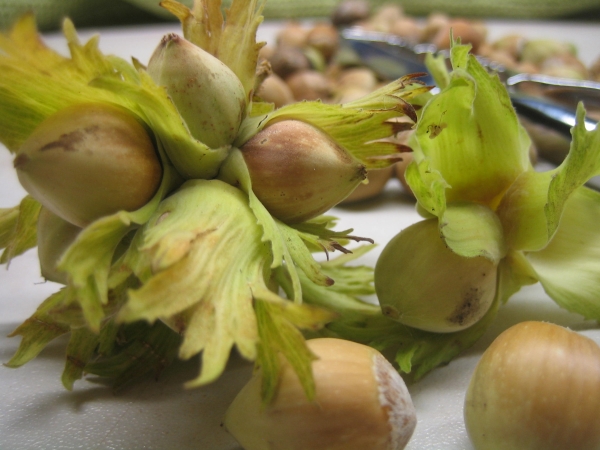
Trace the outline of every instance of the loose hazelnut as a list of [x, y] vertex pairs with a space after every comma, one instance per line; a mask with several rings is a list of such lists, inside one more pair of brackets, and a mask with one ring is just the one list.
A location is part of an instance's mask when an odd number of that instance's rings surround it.
[[227, 411], [224, 422], [226, 428], [246, 450], [400, 450], [406, 447], [416, 425], [416, 413], [406, 386], [398, 373], [382, 355], [372, 348], [340, 339], [322, 338], [307, 341], [308, 347], [318, 358], [313, 364], [313, 372], [316, 388], [316, 395], [313, 401], [307, 399], [296, 374], [289, 365], [285, 363], [274, 402], [262, 406], [260, 396], [261, 384], [260, 371], [256, 373], [235, 399]]
[[311, 70], [304, 70], [294, 73], [285, 80], [297, 101], [306, 100], [324, 100], [330, 97], [331, 93], [331, 84], [325, 75], [317, 71]]
[[292, 103], [295, 101], [293, 94], [289, 86], [280, 77], [275, 74], [270, 74], [262, 83], [257, 92], [257, 96], [266, 102], [273, 103], [276, 108]]

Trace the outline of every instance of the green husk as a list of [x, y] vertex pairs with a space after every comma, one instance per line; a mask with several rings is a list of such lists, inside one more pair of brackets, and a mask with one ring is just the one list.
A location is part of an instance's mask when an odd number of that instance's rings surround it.
[[17, 207], [7, 209], [3, 209], [0, 213], [0, 249], [4, 249], [0, 258], [0, 264], [9, 264], [11, 259], [36, 246], [37, 233], [36, 229], [37, 219], [41, 206], [38, 202], [29, 196], [26, 196]]

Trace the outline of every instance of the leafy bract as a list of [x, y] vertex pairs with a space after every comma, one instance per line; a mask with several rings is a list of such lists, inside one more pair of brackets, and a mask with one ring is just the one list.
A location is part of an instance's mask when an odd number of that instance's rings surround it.
[[406, 167], [405, 178], [416, 198], [420, 209], [430, 217], [435, 217], [442, 216], [446, 208], [446, 190], [452, 187], [445, 181], [439, 170], [433, 169], [429, 159], [425, 158], [419, 162], [413, 161]]
[[18, 219], [19, 215], [19, 206], [8, 208], [0, 208], [0, 248], [4, 249], [8, 246], [11, 241], [14, 234]]
[[315, 357], [305, 344], [301, 329], [317, 330], [336, 316], [329, 310], [305, 304], [301, 305], [284, 300], [272, 292], [259, 288], [253, 290], [256, 301], [255, 307], [260, 337], [257, 350], [257, 364], [262, 370], [261, 396], [264, 404], [269, 403], [277, 393], [277, 385], [282, 368], [281, 358], [287, 359], [297, 375], [307, 397], [312, 400], [315, 394], [315, 388], [311, 364]]
[[498, 214], [506, 231], [507, 238], [513, 248], [526, 251], [535, 251], [543, 249], [549, 242], [559, 226], [564, 206], [574, 191], [585, 184], [592, 177], [600, 173], [600, 130], [588, 131], [585, 127], [585, 110], [580, 103], [577, 112], [577, 122], [572, 131], [573, 137], [568, 155], [558, 168], [545, 172], [528, 171], [521, 174], [505, 194], [498, 208]]
[[[524, 129], [519, 123], [505, 88], [496, 76], [491, 76], [474, 57], [468, 54], [469, 46], [454, 45], [451, 53], [453, 68], [448, 84], [428, 102], [423, 111], [416, 130], [415, 164], [424, 179], [431, 178], [430, 173], [437, 171], [448, 186], [445, 193], [448, 202], [457, 200], [478, 202], [495, 207], [500, 197], [518, 175], [530, 167], [528, 156], [530, 141]], [[430, 193], [429, 197], [438, 198], [439, 194]], [[416, 191], [424, 191], [417, 183]], [[409, 183], [414, 182], [414, 177], [406, 179]], [[421, 164], [426, 159], [427, 165]], [[441, 185], [437, 182], [433, 187]]]
[[60, 290], [46, 299], [42, 304], [40, 304], [32, 316], [16, 328], [9, 336], [14, 336], [21, 335], [23, 338], [17, 351], [6, 364], [9, 367], [19, 367], [26, 363], [37, 356], [49, 342], [70, 331], [70, 325], [55, 321], [52, 316], [51, 311], [64, 302], [64, 290]]
[[548, 194], [550, 183], [558, 169], [545, 172], [526, 171], [519, 175], [504, 195], [496, 211], [504, 229], [507, 242], [510, 247], [517, 250], [532, 251], [542, 248], [546, 245], [549, 239], [547, 221], [544, 209], [548, 202]]
[[158, 373], [175, 359], [180, 340], [179, 335], [162, 323], [151, 325], [144, 322], [120, 325], [114, 321], [114, 311], [124, 300], [124, 288], [130, 285], [128, 281], [121, 286], [120, 290], [111, 292], [111, 303], [105, 307], [105, 313], [108, 318], [103, 322], [99, 333], [93, 333], [86, 327], [81, 308], [76, 304], [66, 304], [65, 288], [47, 298], [30, 317], [14, 331], [9, 336], [23, 336], [18, 349], [6, 365], [10, 367], [19, 367], [34, 358], [47, 344], [60, 336], [70, 334], [67, 345], [65, 367], [61, 378], [66, 389], [72, 389], [74, 382], [82, 377], [85, 372], [104, 377], [113, 378], [113, 389], [118, 390], [132, 381], [150, 372]]
[[301, 120], [323, 131], [369, 169], [386, 167], [400, 159], [399, 153], [410, 150], [386, 139], [396, 133], [401, 125], [391, 120], [405, 115], [415, 121], [417, 117], [414, 108], [410, 103], [411, 100], [428, 92], [430, 88], [422, 85], [411, 76], [406, 76], [379, 89], [358, 100], [341, 105], [316, 102], [299, 102], [284, 106], [266, 114], [247, 118], [242, 124], [239, 135], [234, 144], [240, 147], [260, 130], [272, 123], [284, 120]]
[[523, 286], [535, 284], [539, 281], [538, 277], [533, 268], [530, 262], [522, 252], [514, 251], [510, 250], [504, 258], [500, 262], [498, 266], [498, 288], [497, 297], [500, 304], [506, 303], [511, 296], [520, 290]]
[[548, 205], [544, 208], [548, 223], [548, 236], [551, 237], [559, 226], [563, 206], [574, 191], [593, 177], [600, 174], [600, 126], [591, 132], [587, 130], [585, 124], [585, 109], [581, 102], [577, 109], [576, 123], [572, 130], [572, 140], [569, 152], [567, 156], [552, 179], [548, 196]]
[[[337, 315], [335, 321], [353, 319], [365, 315], [382, 315], [378, 305], [364, 301], [361, 297], [375, 294], [373, 283], [373, 268], [366, 266], [348, 264], [372, 249], [374, 244], [361, 246], [355, 249], [351, 253], [347, 253], [330, 260], [319, 263], [322, 272], [335, 281], [334, 285], [326, 286], [315, 284], [303, 273], [298, 274], [302, 286], [303, 302], [329, 309]], [[274, 276], [278, 283], [286, 293], [291, 292], [291, 286], [288, 275], [281, 268], [275, 271]]]
[[0, 258], [0, 264], [9, 264], [12, 258], [21, 254], [27, 250], [36, 246], [37, 232], [37, 220], [41, 207], [40, 203], [35, 200], [30, 196], [26, 196], [17, 207], [0, 211], [0, 248], [4, 249]]
[[219, 176], [219, 178], [234, 186], [239, 186], [248, 196], [249, 205], [262, 229], [262, 235], [261, 240], [269, 245], [272, 253], [272, 257], [271, 268], [275, 268], [285, 264], [288, 271], [293, 282], [293, 293], [292, 297], [296, 302], [300, 302], [302, 297], [300, 281], [299, 281], [296, 268], [292, 260], [292, 257], [281, 233], [281, 230], [277, 220], [272, 217], [253, 192], [251, 186], [250, 176], [242, 155], [238, 149], [234, 149], [222, 167]]
[[268, 248], [261, 240], [261, 232], [242, 192], [220, 181], [191, 180], [161, 203], [145, 226], [139, 230], [129, 253], [140, 253], [142, 266], [133, 268], [143, 284], [140, 288], [130, 291], [128, 300], [119, 313], [119, 320], [129, 322], [144, 320], [152, 322], [160, 318], [184, 336], [179, 354], [184, 360], [202, 352], [202, 374], [190, 384], [203, 384], [214, 380], [223, 371], [231, 349], [235, 345], [243, 356], [253, 360], [256, 355], [257, 327], [252, 305], [253, 299], [250, 283], [263, 284], [272, 259]]
[[[270, 250], [270, 241], [263, 240], [263, 231], [244, 192], [220, 180], [189, 180], [177, 191], [161, 202], [149, 220], [137, 233], [127, 253], [121, 260], [142, 283], [140, 287], [130, 291], [126, 302], [117, 315], [119, 321], [130, 323], [142, 320], [152, 323], [160, 319], [184, 337], [178, 355], [185, 360], [200, 353], [202, 358], [201, 374], [187, 386], [195, 386], [211, 382], [221, 374], [234, 346], [246, 358], [265, 366], [266, 385], [271, 385], [277, 378], [277, 361], [281, 352], [300, 373], [309, 395], [311, 390], [310, 359], [298, 328], [318, 328], [331, 319], [331, 312], [287, 300], [272, 292], [268, 286], [273, 255]], [[296, 264], [292, 257], [300, 254], [297, 247], [291, 251], [289, 264]], [[287, 249], [289, 234], [279, 243]]]
[[542, 285], [550, 297], [562, 307], [591, 319], [600, 320], [600, 303], [597, 296], [600, 291], [600, 230], [598, 226], [600, 219], [600, 193], [586, 188], [578, 188], [565, 203], [561, 220], [557, 230], [552, 239], [545, 248], [537, 252], [528, 253], [527, 257]]
[[85, 372], [98, 376], [113, 379], [112, 387], [114, 391], [119, 391], [135, 380], [150, 373], [156, 377], [176, 359], [178, 350], [182, 337], [162, 322], [151, 324], [142, 321], [118, 326], [113, 320], [106, 325], [106, 329], [112, 326], [118, 331], [119, 336], [118, 343], [109, 336], [100, 340], [99, 345], [106, 343], [113, 344], [113, 349], [109, 352], [99, 351], [92, 360], [86, 363], [84, 368]]
[[448, 247], [457, 254], [466, 257], [482, 256], [497, 264], [506, 255], [507, 249], [504, 239], [502, 226], [499, 219], [491, 209], [484, 205], [467, 202], [456, 202], [448, 204], [440, 221], [440, 230]]

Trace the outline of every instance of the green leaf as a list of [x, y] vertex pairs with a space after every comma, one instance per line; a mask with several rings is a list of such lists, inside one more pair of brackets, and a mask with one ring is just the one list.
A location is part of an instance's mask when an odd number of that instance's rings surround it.
[[428, 70], [434, 79], [436, 85], [439, 89], [443, 89], [447, 87], [450, 82], [450, 75], [446, 63], [446, 56], [441, 54], [435, 55], [432, 53], [427, 53], [425, 59], [425, 63]]
[[0, 257], [0, 263], [5, 264], [10, 263], [11, 259], [21, 254], [37, 245], [37, 219], [41, 208], [41, 204], [29, 196], [25, 196], [18, 206], [18, 215], [15, 220], [15, 212], [8, 211], [1, 219], [3, 221], [1, 234], [6, 236], [1, 240], [7, 242], [4, 246], [4, 251]]
[[106, 58], [98, 49], [98, 37], [92, 38], [85, 46], [79, 43], [72, 23], [67, 19], [64, 23], [64, 32], [67, 38], [72, 58], [64, 57], [46, 46], [37, 32], [34, 15], [24, 15], [9, 32], [0, 36], [0, 127], [0, 141], [6, 145], [9, 150], [15, 152], [41, 122], [54, 113], [70, 105], [87, 102], [106, 102], [123, 106], [130, 110], [136, 105], [110, 92], [92, 87], [89, 81], [104, 75], [120, 78], [131, 76], [131, 66], [115, 57]]
[[119, 336], [119, 342], [111, 355], [101, 355], [93, 361], [87, 363], [84, 370], [88, 373], [102, 377], [113, 378], [112, 386], [114, 391], [119, 391], [134, 381], [149, 374], [153, 374], [155, 378], [176, 359], [178, 349], [181, 342], [181, 336], [160, 321], [150, 325], [144, 322], [135, 322], [117, 327], [115, 322], [111, 321], [104, 326], [117, 328]]
[[288, 225], [294, 229], [300, 238], [304, 241], [305, 245], [313, 251], [318, 251], [333, 252], [337, 250], [346, 253], [352, 253], [343, 247], [350, 241], [362, 242], [360, 241], [374, 242], [370, 238], [355, 236], [350, 234], [355, 230], [349, 229], [340, 231], [332, 230], [338, 221], [336, 217], [322, 215], [305, 222]]
[[139, 261], [147, 265], [150, 270], [139, 269], [147, 279], [142, 279], [142, 286], [130, 291], [128, 299], [118, 315], [118, 321], [129, 323], [140, 320], [151, 322], [161, 319], [184, 337], [179, 353], [181, 359], [187, 359], [202, 352], [202, 370], [200, 376], [187, 384], [193, 387], [211, 382], [222, 373], [232, 348], [236, 346], [242, 356], [253, 360], [256, 356], [256, 342], [258, 338], [251, 285], [263, 286], [268, 278], [272, 255], [267, 244], [262, 241], [262, 232], [243, 192], [219, 180], [191, 180], [163, 201], [139, 233], [128, 252], [146, 254]]
[[275, 395], [281, 369], [280, 357], [285, 357], [297, 375], [307, 397], [311, 400], [315, 397], [315, 387], [312, 372], [312, 362], [315, 358], [306, 345], [304, 338], [299, 328], [317, 330], [335, 316], [330, 312], [321, 308], [305, 304], [301, 305], [282, 299], [275, 294], [265, 289], [259, 288], [253, 290], [256, 300], [255, 307], [260, 339], [257, 364], [262, 370], [262, 379], [261, 396], [264, 404], [268, 404]]
[[457, 41], [451, 36], [452, 41], [450, 54], [450, 58], [453, 69], [455, 71], [462, 69], [467, 69], [471, 58], [470, 52], [472, 48], [471, 44], [460, 45], [460, 37]]
[[526, 257], [522, 252], [510, 251], [500, 263], [498, 267], [498, 290], [497, 297], [500, 304], [506, 303], [511, 296], [520, 290], [522, 286], [535, 284], [539, 281], [538, 277], [530, 263]]
[[256, 32], [263, 19], [262, 12], [267, 0], [233, 0], [227, 11], [225, 24], [219, 44], [218, 55], [219, 59], [232, 69], [241, 81], [246, 91], [247, 97], [250, 101], [255, 85], [255, 77], [259, 51], [266, 43], [256, 43]]
[[417, 329], [411, 336], [412, 343], [407, 342], [400, 345], [396, 356], [396, 360], [404, 372], [410, 373], [412, 380], [418, 380], [435, 368], [448, 363], [461, 353], [476, 343], [492, 323], [496, 316], [500, 302], [496, 299], [483, 318], [470, 327], [457, 332], [444, 334], [422, 332]]
[[84, 368], [93, 355], [99, 340], [98, 335], [85, 327], [73, 329], [67, 347], [67, 352], [65, 365], [61, 379], [63, 386], [68, 390], [72, 390], [74, 382], [82, 377], [84, 372]]
[[548, 196], [548, 204], [545, 208], [548, 224], [548, 236], [552, 236], [558, 227], [564, 206], [571, 193], [588, 181], [592, 177], [600, 174], [600, 126], [593, 131], [587, 131], [585, 124], [585, 111], [583, 103], [579, 103], [577, 110], [576, 124], [572, 131], [572, 140], [569, 152], [556, 174], [552, 179]]
[[448, 204], [440, 221], [439, 227], [447, 246], [457, 254], [468, 258], [480, 256], [484, 257], [496, 264], [506, 255], [507, 249], [504, 239], [502, 226], [498, 217], [494, 212], [486, 206], [479, 204], [467, 202], [457, 202]]
[[[446, 191], [447, 201], [465, 200], [489, 205], [494, 210], [500, 197], [520, 173], [530, 168], [529, 155], [530, 142], [524, 128], [520, 125], [505, 88], [496, 76], [488, 74], [473, 56], [466, 57], [467, 47], [454, 45], [451, 52], [454, 69], [450, 76], [450, 82], [440, 93], [432, 97], [424, 108], [416, 130], [418, 145], [414, 147], [415, 161], [422, 177], [427, 178], [431, 172], [438, 171], [445, 182], [450, 186]], [[429, 160], [427, 166], [418, 164], [425, 159]]]
[[458, 355], [475, 344], [488, 328], [495, 318], [500, 302], [498, 297], [482, 319], [472, 326], [460, 331], [449, 333], [433, 333], [409, 327], [394, 321], [380, 313], [364, 311], [360, 314], [358, 309], [355, 314], [344, 313], [344, 319], [336, 320], [327, 326], [326, 330], [333, 336], [351, 340], [371, 346], [387, 355], [393, 355], [401, 371], [407, 374], [410, 379], [417, 381], [434, 369], [451, 361]]
[[[334, 323], [340, 320], [347, 321], [364, 315], [381, 314], [380, 307], [374, 304], [365, 302], [361, 297], [375, 294], [373, 283], [373, 271], [372, 267], [357, 265], [352, 267], [346, 264], [370, 250], [373, 246], [366, 245], [360, 247], [350, 254], [344, 254], [334, 259], [320, 263], [322, 272], [335, 282], [330, 286], [323, 286], [313, 283], [304, 273], [300, 273], [300, 280], [302, 284], [303, 302], [322, 307], [336, 313], [338, 317], [334, 318]], [[291, 291], [289, 279], [281, 270], [276, 270], [275, 275], [278, 284], [287, 292]]]
[[321, 267], [314, 259], [310, 251], [297, 231], [293, 228], [283, 223], [278, 222], [279, 230], [291, 257], [291, 261], [306, 274], [313, 283], [319, 285], [328, 286], [334, 282], [322, 272]]
[[600, 219], [600, 193], [586, 188], [577, 188], [566, 202], [558, 229], [549, 243], [542, 251], [527, 253], [527, 258], [548, 295], [562, 307], [570, 311], [600, 321], [600, 304], [597, 299], [600, 291], [600, 234], [598, 226]]
[[11, 208], [0, 208], [0, 248], [5, 249], [10, 243], [16, 227], [19, 215], [19, 205]]
[[368, 244], [352, 249], [351, 253], [345, 253], [334, 258], [320, 263], [323, 272], [335, 281], [333, 290], [355, 296], [367, 296], [375, 293], [373, 275], [373, 268], [366, 265], [348, 265], [376, 247], [376, 244]]
[[61, 290], [46, 299], [37, 309], [33, 315], [15, 329], [8, 337], [22, 336], [21, 342], [17, 351], [6, 364], [9, 367], [20, 367], [34, 358], [45, 348], [48, 343], [60, 336], [70, 331], [69, 325], [60, 322], [55, 319], [52, 314], [52, 310], [65, 301], [65, 291]]
[[408, 166], [405, 173], [405, 177], [418, 202], [418, 207], [432, 217], [442, 216], [446, 207], [446, 190], [451, 187], [444, 179], [442, 175], [439, 171], [432, 168], [430, 160], [426, 158], [419, 162], [411, 161]]
[[497, 208], [497, 212], [503, 227], [507, 244], [511, 249], [526, 251], [534, 251], [542, 248], [549, 242], [547, 217], [544, 212], [545, 206], [548, 202], [548, 192], [551, 181], [557, 170], [542, 172], [528, 171], [524, 172], [517, 178], [504, 195], [500, 204]]
[[498, 208], [498, 214], [503, 224], [508, 243], [513, 248], [526, 251], [536, 251], [544, 248], [552, 237], [559, 225], [565, 204], [573, 192], [594, 176], [600, 174], [600, 129], [588, 132], [585, 127], [585, 110], [580, 103], [577, 112], [577, 122], [572, 131], [573, 137], [568, 155], [557, 169], [541, 173], [530, 171], [521, 174], [506, 193]]
[[[8, 32], [0, 35], [0, 141], [12, 152], [16, 152], [23, 142], [44, 119], [54, 112], [70, 104], [77, 93], [66, 89], [66, 84], [73, 83], [73, 66], [66, 63], [66, 59], [44, 45], [38, 34], [33, 14], [26, 14], [20, 18]], [[64, 82], [61, 78], [70, 78]]]
[[416, 113], [409, 101], [429, 91], [429, 87], [424, 86], [410, 77], [406, 76], [391, 83], [358, 100], [341, 105], [327, 104], [318, 101], [293, 103], [277, 109], [270, 113], [260, 116], [247, 118], [242, 124], [235, 145], [240, 148], [245, 142], [270, 123], [285, 120], [299, 120], [310, 124], [326, 133], [336, 142], [369, 169], [386, 167], [400, 159], [399, 153], [408, 149], [385, 139], [390, 137], [399, 131], [398, 124], [390, 120], [397, 117], [408, 116], [416, 120]]

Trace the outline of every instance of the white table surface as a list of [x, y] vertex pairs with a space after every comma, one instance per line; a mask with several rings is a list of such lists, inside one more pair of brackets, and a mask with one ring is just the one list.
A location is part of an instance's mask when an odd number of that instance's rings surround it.
[[[223, 377], [210, 386], [189, 391], [182, 389], [182, 382], [195, 376], [196, 362], [179, 363], [164, 372], [160, 380], [142, 382], [116, 396], [105, 386], [86, 379], [77, 382], [72, 392], [65, 391], [60, 382], [66, 340], [58, 338], [38, 358], [19, 369], [0, 368], [0, 449], [163, 449], [240, 450], [239, 446], [219, 425], [228, 405], [251, 374], [251, 365], [234, 357]], [[545, 320], [571, 327], [600, 343], [600, 331], [597, 325], [559, 309], [549, 298], [538, 285], [521, 290], [501, 310], [494, 324], [476, 345], [445, 367], [437, 369], [409, 388], [419, 416], [414, 436], [407, 448], [413, 450], [472, 450], [465, 431], [462, 416], [464, 393], [475, 365], [482, 352], [503, 329], [524, 320]], [[9, 268], [0, 267], [0, 361], [7, 362], [18, 346], [19, 338], [4, 337], [32, 313], [40, 302], [57, 289], [58, 285], [43, 282], [37, 266], [35, 249], [13, 260]], [[412, 201], [403, 194], [398, 182], [390, 182], [384, 194], [376, 200], [353, 207], [337, 208], [332, 212], [340, 218], [339, 230], [353, 226], [357, 235], [373, 237], [380, 247], [361, 259], [362, 263], [373, 265], [384, 244], [403, 228], [418, 220]], [[589, 64], [599, 55], [596, 44], [600, 41], [599, 24], [579, 23], [494, 22], [489, 24], [491, 38], [517, 31], [528, 37], [552, 37], [572, 42], [578, 46], [582, 60]], [[162, 35], [171, 31], [179, 32], [179, 26], [174, 25], [101, 29], [101, 47], [104, 52], [147, 61]], [[14, 206], [25, 195], [13, 171], [10, 153], [0, 148], [0, 207]], [[259, 31], [259, 38], [270, 42], [279, 24], [266, 22]], [[56, 34], [47, 36], [47, 43], [64, 52], [64, 40]], [[79, 34], [85, 41], [91, 33], [86, 31]]]

